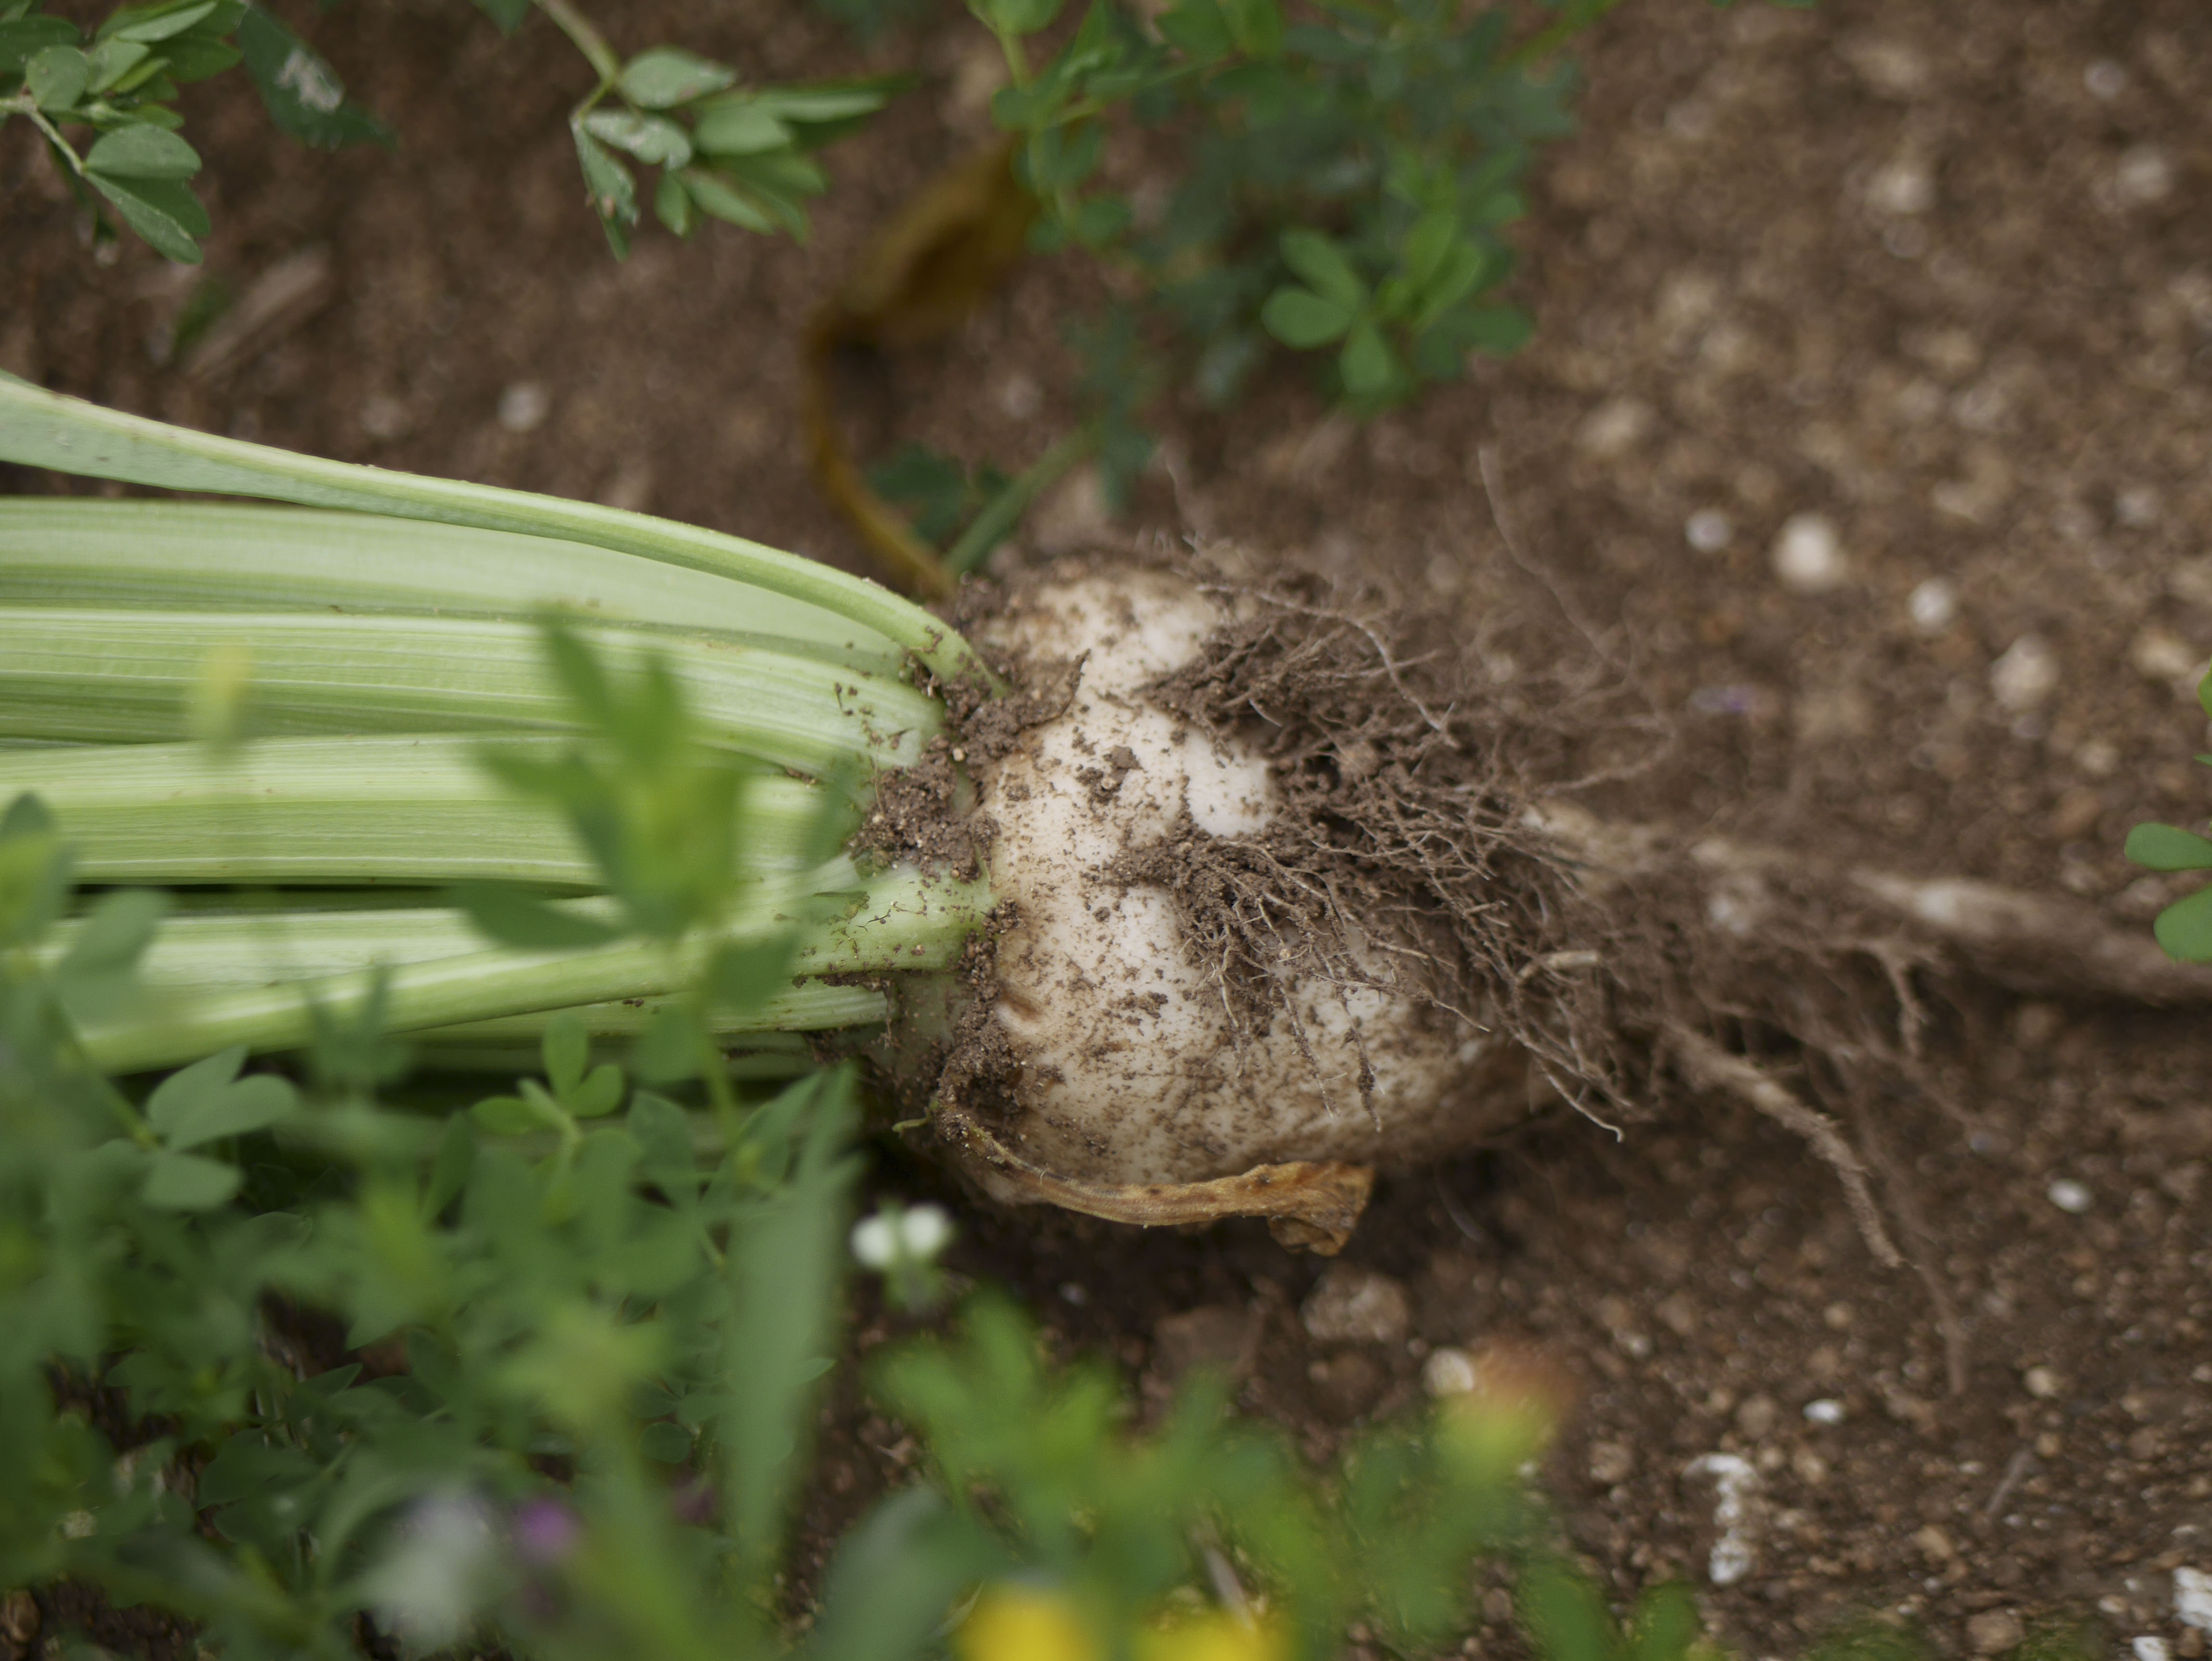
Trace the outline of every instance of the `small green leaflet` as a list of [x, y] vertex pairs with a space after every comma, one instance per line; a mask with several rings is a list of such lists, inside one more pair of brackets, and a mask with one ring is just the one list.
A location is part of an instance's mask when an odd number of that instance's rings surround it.
[[731, 87], [737, 78], [729, 68], [678, 48], [661, 47], [641, 53], [624, 65], [615, 84], [623, 96], [641, 109], [653, 110], [669, 108]]
[[257, 1074], [240, 1080], [237, 1075], [246, 1055], [243, 1046], [237, 1046], [186, 1067], [164, 1080], [146, 1102], [148, 1124], [173, 1152], [181, 1152], [218, 1139], [264, 1130], [297, 1110], [297, 1092], [289, 1081], [273, 1074]]
[[1340, 339], [1350, 328], [1357, 314], [1354, 310], [1306, 289], [1288, 285], [1276, 289], [1262, 308], [1261, 320], [1269, 332], [1285, 344], [1299, 350], [1310, 350]]
[[689, 163], [692, 155], [692, 143], [680, 125], [666, 119], [629, 111], [604, 109], [592, 112], [584, 119], [585, 128], [597, 138], [650, 165], [680, 167]]
[[2208, 886], [2163, 910], [2154, 923], [2154, 934], [2160, 946], [2172, 958], [2182, 962], [2212, 962], [2212, 885]]
[[1318, 294], [1353, 312], [1366, 307], [1370, 290], [1336, 243], [1326, 235], [1300, 228], [1285, 232], [1280, 240], [1280, 252], [1291, 270]]
[[72, 46], [49, 46], [30, 56], [25, 66], [25, 87], [40, 110], [50, 113], [71, 109], [86, 91], [91, 78], [91, 64], [85, 52]]
[[210, 1209], [226, 1203], [237, 1191], [242, 1181], [241, 1173], [232, 1165], [196, 1155], [164, 1151], [153, 1153], [140, 1193], [144, 1202], [155, 1208], [192, 1211]]
[[103, 135], [84, 156], [88, 170], [112, 179], [178, 180], [191, 178], [201, 169], [201, 160], [190, 144], [174, 133], [142, 124], [135, 124]]
[[2212, 868], [2212, 838], [2164, 824], [2139, 824], [2130, 831], [2124, 849], [2124, 858], [2159, 872], [2176, 872]]

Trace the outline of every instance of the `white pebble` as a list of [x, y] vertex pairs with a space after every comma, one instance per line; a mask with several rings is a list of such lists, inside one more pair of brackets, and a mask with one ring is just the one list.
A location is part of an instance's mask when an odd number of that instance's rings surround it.
[[1713, 1585], [1725, 1586], [1741, 1581], [1753, 1567], [1753, 1500], [1760, 1483], [1758, 1473], [1747, 1460], [1736, 1454], [1717, 1452], [1699, 1457], [1686, 1468], [1686, 1475], [1713, 1479], [1717, 1491], [1714, 1520], [1721, 1532], [1709, 1555], [1708, 1575]]
[[1784, 525], [1771, 551], [1772, 570], [1786, 587], [1799, 594], [1815, 595], [1832, 591], [1845, 581], [1848, 572], [1838, 532], [1832, 520], [1823, 514], [1810, 512], [1792, 515]]
[[2038, 1400], [2055, 1399], [2063, 1389], [2063, 1382], [2055, 1370], [2046, 1366], [2031, 1366], [2022, 1373], [2022, 1385], [2027, 1394]]
[[1833, 1426], [1842, 1422], [1845, 1415], [1845, 1408], [1841, 1401], [1832, 1398], [1820, 1398], [1808, 1402], [1802, 1410], [1803, 1417], [1811, 1423], [1824, 1426]]
[[908, 1208], [901, 1215], [900, 1225], [905, 1247], [909, 1256], [921, 1260], [933, 1258], [951, 1240], [954, 1232], [951, 1220], [944, 1209], [933, 1204], [924, 1203]]
[[1959, 600], [1954, 584], [1940, 576], [1922, 581], [1912, 592], [1908, 601], [1909, 612], [1916, 627], [1924, 634], [1936, 635], [1944, 632], [1955, 619]]
[[1867, 203], [1876, 213], [1909, 217], [1926, 213], [1936, 204], [1936, 182], [1932, 170], [1920, 158], [1907, 156], [1894, 160], [1878, 169], [1867, 184]]
[[2082, 1214], [2090, 1210], [2094, 1203], [2094, 1194], [2084, 1183], [2070, 1178], [2058, 1178], [2051, 1183], [2046, 1191], [2049, 1201], [2062, 1210], [2072, 1214]]
[[2212, 1574], [2186, 1566], [2173, 1570], [2173, 1600], [2176, 1616], [2185, 1625], [2212, 1634]]
[[954, 1230], [949, 1214], [933, 1204], [921, 1204], [889, 1213], [878, 1212], [854, 1224], [849, 1240], [854, 1257], [865, 1267], [879, 1270], [890, 1269], [901, 1261], [922, 1263], [932, 1260], [951, 1240]]
[[2153, 487], [2137, 484], [2126, 487], [2118, 491], [2115, 498], [2115, 516], [2122, 525], [2136, 529], [2147, 528], [2156, 524], [2160, 516], [2162, 505], [2159, 492]]
[[2115, 60], [2106, 58], [2093, 62], [2084, 72], [2084, 85], [2092, 95], [2105, 102], [2117, 98], [2126, 88], [2129, 77], [2125, 68]]
[[1717, 509], [1705, 508], [1692, 513], [1686, 520], [1685, 529], [1686, 538], [1692, 548], [1701, 553], [1715, 553], [1725, 549], [1733, 538], [1734, 528], [1728, 516]]
[[2039, 636], [2031, 634], [2020, 636], [1993, 664], [1989, 675], [1992, 692], [2000, 706], [2016, 714], [2023, 714], [2040, 707], [2057, 689], [2061, 670], [2055, 653]]
[[1601, 460], [1617, 459], [1636, 446], [1651, 428], [1653, 415], [1649, 406], [1635, 398], [1621, 395], [1605, 403], [1583, 421], [1577, 433], [1577, 443], [1586, 453]]
[[2162, 200], [2171, 193], [2174, 181], [2174, 167], [2165, 151], [2154, 144], [2144, 143], [2133, 147], [2123, 154], [2114, 172], [2113, 189], [2121, 204], [2130, 206], [2146, 205]]
[[890, 1218], [877, 1213], [857, 1222], [851, 1232], [850, 1244], [854, 1257], [865, 1267], [879, 1269], [889, 1268], [896, 1260], [897, 1234]]
[[2166, 1640], [2163, 1637], [2154, 1635], [2139, 1635], [2130, 1640], [2130, 1649], [2135, 1661], [2171, 1661], [2171, 1651]]
[[1424, 1385], [1430, 1396], [1439, 1399], [1470, 1393], [1476, 1385], [1476, 1371], [1471, 1357], [1462, 1349], [1447, 1346], [1434, 1350], [1425, 1360], [1422, 1373]]
[[523, 434], [533, 431], [542, 425], [550, 412], [551, 396], [543, 384], [533, 381], [520, 381], [507, 387], [500, 396], [497, 411], [498, 424], [510, 432]]
[[405, 436], [412, 423], [407, 406], [397, 398], [385, 394], [374, 394], [365, 400], [359, 415], [360, 425], [368, 436], [381, 441], [391, 441]]
[[1309, 1335], [1324, 1342], [1400, 1342], [1407, 1336], [1410, 1324], [1410, 1305], [1404, 1287], [1389, 1276], [1339, 1263], [1326, 1271], [1301, 1306], [1301, 1321]]

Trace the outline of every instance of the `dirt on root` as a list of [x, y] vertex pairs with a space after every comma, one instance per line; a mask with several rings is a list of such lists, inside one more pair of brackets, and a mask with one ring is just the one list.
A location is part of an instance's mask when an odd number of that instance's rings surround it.
[[[2175, 891], [2118, 858], [2130, 823], [2202, 814], [2191, 678], [2212, 641], [2212, 19], [2197, 0], [1827, 0], [1809, 12], [1647, 0], [1610, 18], [1587, 52], [1583, 129], [1541, 166], [1517, 284], [1539, 326], [1529, 350], [1363, 429], [1341, 421], [1288, 368], [1228, 414], [1178, 408], [1137, 520], [1352, 576], [1385, 575], [1478, 655], [1512, 659], [1568, 617], [1646, 687], [1680, 739], [1638, 777], [1595, 794], [1606, 812], [1849, 862], [2066, 890], [2137, 928]], [[1617, 1140], [1570, 1116], [1380, 1185], [1365, 1224], [1334, 1266], [1284, 1254], [1256, 1223], [1150, 1235], [1042, 1211], [993, 1214], [889, 1148], [874, 1182], [963, 1207], [957, 1269], [1030, 1298], [1061, 1345], [1110, 1357], [1148, 1402], [1197, 1359], [1237, 1370], [1243, 1403], [1326, 1454], [1352, 1427], [1415, 1402], [1439, 1350], [1515, 1341], [1542, 1346], [1586, 1386], [1551, 1472], [1571, 1540], [1623, 1597], [1663, 1574], [1687, 1575], [1723, 1639], [1766, 1658], [1867, 1612], [1917, 1621], [1945, 1654], [1990, 1653], [2045, 1617], [2081, 1613], [2194, 1661], [2207, 1635], [2178, 1618], [2172, 1572], [2212, 1565], [2212, 1038], [2196, 1016], [2009, 994], [1960, 980], [1929, 999], [1926, 1086], [1843, 1115], [1926, 1277], [1875, 1266], [1829, 1174], [1792, 1131], [1717, 1093], [1687, 1093]], [[861, 568], [864, 557], [809, 490], [797, 416], [804, 322], [884, 216], [987, 130], [988, 42], [949, 12], [860, 51], [818, 15], [783, 0], [636, 0], [607, 21], [627, 48], [678, 40], [774, 79], [923, 64], [926, 87], [830, 161], [836, 181], [808, 247], [716, 233], [611, 263], [582, 206], [562, 118], [582, 87], [564, 45], [538, 26], [510, 42], [445, 0], [365, 0], [302, 26], [401, 136], [399, 151], [315, 155], [274, 139], [248, 92], [216, 81], [188, 100], [217, 225], [206, 271], [243, 293], [299, 255], [329, 252], [309, 306], [211, 362], [167, 344], [198, 281], [131, 246], [104, 265], [21, 123], [0, 130], [0, 367], [112, 405], [314, 453], [637, 505]], [[1094, 292], [1080, 268], [1037, 261], [943, 348], [886, 362], [871, 433], [1018, 468], [1073, 423], [1060, 327]], [[830, 1408], [806, 1542], [815, 1555], [919, 1453], [858, 1398], [847, 1368]], [[1716, 1580], [1711, 1453], [1740, 1455], [1758, 1479], [1745, 1573]], [[1041, 505], [1030, 542], [1052, 552], [1104, 531], [1081, 481]], [[1500, 1596], [1462, 1653], [1508, 1652]], [[852, 1329], [855, 1360], [897, 1329], [864, 1305]]]

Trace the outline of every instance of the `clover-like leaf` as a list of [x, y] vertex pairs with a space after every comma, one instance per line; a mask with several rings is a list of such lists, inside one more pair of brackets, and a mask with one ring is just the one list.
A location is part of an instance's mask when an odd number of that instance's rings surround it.
[[140, 1196], [148, 1205], [162, 1209], [194, 1211], [212, 1209], [227, 1202], [241, 1185], [241, 1173], [232, 1165], [192, 1154], [162, 1150], [151, 1155], [147, 1175], [140, 1189]]
[[1305, 288], [1285, 286], [1275, 289], [1261, 309], [1261, 321], [1270, 333], [1285, 344], [1297, 350], [1309, 350], [1340, 339], [1351, 327], [1357, 315], [1355, 309]]
[[30, 56], [25, 65], [25, 88], [38, 107], [46, 112], [65, 111], [74, 106], [89, 85], [93, 70], [88, 55], [74, 46], [48, 46]]
[[2212, 868], [2212, 840], [2202, 835], [2163, 824], [2150, 823], [2136, 825], [2128, 835], [2123, 855], [2130, 861], [2162, 873]]
[[135, 123], [102, 136], [84, 156], [87, 169], [112, 179], [179, 180], [191, 178], [201, 169], [201, 160], [191, 144], [178, 135], [143, 123]]
[[1310, 229], [1295, 228], [1283, 233], [1279, 246], [1286, 264], [1316, 292], [1354, 313], [1365, 307], [1370, 290], [1340, 247], [1328, 236]]
[[1370, 320], [1362, 320], [1351, 330], [1339, 360], [1346, 390], [1354, 397], [1365, 398], [1382, 392], [1389, 386], [1399, 370], [1396, 357], [1379, 328]]
[[679, 125], [665, 118], [629, 111], [601, 109], [586, 117], [584, 125], [594, 137], [647, 164], [678, 167], [688, 164], [693, 155], [692, 142]]
[[725, 89], [733, 84], [737, 76], [730, 68], [679, 48], [659, 47], [640, 53], [623, 66], [615, 84], [623, 96], [642, 109], [665, 109]]
[[150, 1095], [144, 1108], [148, 1123], [171, 1150], [179, 1152], [224, 1137], [262, 1130], [290, 1115], [298, 1106], [298, 1093], [288, 1080], [269, 1074], [237, 1078], [246, 1053], [243, 1046], [235, 1046], [171, 1074]]
[[2209, 885], [2162, 910], [2154, 922], [2154, 938], [2169, 956], [2182, 962], [2212, 962], [2212, 885]]

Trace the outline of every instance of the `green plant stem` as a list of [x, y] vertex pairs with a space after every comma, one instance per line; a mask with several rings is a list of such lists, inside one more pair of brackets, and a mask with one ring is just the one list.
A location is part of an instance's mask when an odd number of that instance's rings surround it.
[[1094, 426], [1085, 425], [1059, 441], [989, 501], [942, 557], [945, 570], [956, 575], [975, 570], [1012, 532], [1036, 496], [1096, 450], [1098, 438]]
[[15, 112], [24, 114], [60, 154], [78, 179], [88, 182], [83, 162], [57, 127], [48, 119], [26, 91], [11, 102]]
[[[185, 732], [185, 711], [216, 653], [242, 654], [249, 667], [248, 728], [273, 735], [456, 731], [492, 733], [568, 729], [571, 708], [547, 666], [538, 631], [526, 624], [459, 618], [315, 614], [162, 613], [0, 607], [0, 734], [89, 743], [177, 741]], [[618, 665], [647, 645], [668, 664], [711, 744], [820, 777], [858, 757], [884, 768], [911, 764], [944, 720], [943, 706], [905, 683], [762, 647], [601, 627], [579, 634]]]
[[[866, 887], [840, 921], [807, 922], [805, 896], [795, 891], [783, 903], [758, 902], [717, 928], [696, 932], [677, 945], [636, 940], [569, 952], [480, 951], [387, 964], [386, 1025], [393, 1032], [410, 1032], [596, 1004], [679, 995], [696, 983], [710, 957], [724, 945], [769, 941], [796, 928], [801, 940], [793, 967], [796, 977], [950, 969], [957, 960], [968, 937], [981, 929], [991, 904], [987, 882], [963, 883], [896, 870]], [[142, 1012], [84, 1024], [79, 1035], [87, 1060], [111, 1074], [173, 1065], [240, 1043], [258, 1050], [298, 1048], [313, 1036], [312, 1005], [349, 1012], [370, 994], [374, 971], [359, 970], [280, 983], [176, 992]]]
[[[33, 791], [56, 817], [81, 882], [183, 885], [441, 885], [470, 879], [597, 889], [603, 875], [564, 818], [549, 804], [513, 797], [484, 770], [481, 740], [451, 734], [260, 740], [220, 761], [198, 743], [101, 745], [0, 754], [0, 805]], [[821, 813], [820, 788], [783, 774], [762, 771], [744, 785], [745, 837], [738, 851], [740, 878], [795, 873], [804, 863]], [[568, 748], [566, 739], [504, 739], [501, 751], [553, 757]]]
[[557, 26], [590, 64], [601, 83], [601, 90], [613, 82], [620, 74], [620, 60], [608, 42], [592, 22], [568, 0], [536, 0], [537, 8]]
[[880, 632], [940, 678], [990, 677], [967, 642], [926, 611], [873, 583], [750, 541], [617, 509], [458, 481], [419, 477], [324, 459], [182, 429], [48, 392], [0, 373], [0, 460], [185, 491], [262, 497], [303, 505], [378, 512], [395, 517], [565, 538], [718, 574], [825, 608]]
[[880, 673], [896, 673], [905, 654], [884, 636], [823, 607], [696, 569], [561, 538], [486, 531], [348, 512], [228, 503], [0, 496], [0, 605], [177, 611], [405, 611], [527, 621], [556, 608], [592, 619], [744, 637]]

